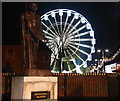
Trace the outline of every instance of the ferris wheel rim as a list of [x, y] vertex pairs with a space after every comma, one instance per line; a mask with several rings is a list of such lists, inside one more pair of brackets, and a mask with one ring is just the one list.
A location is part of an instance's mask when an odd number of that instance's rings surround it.
[[[73, 41], [69, 42], [69, 46], [71, 46], [72, 48], [76, 48], [70, 44], [74, 44], [78, 45], [79, 48], [80, 46], [81, 45], [83, 48], [83, 46], [86, 47], [90, 47], [91, 48], [91, 52], [90, 51], [89, 55], [83, 51], [81, 50], [82, 53], [85, 54], [87, 54], [87, 59], [83, 61], [84, 62], [80, 65], [73, 69], [73, 71], [78, 67], [79, 67], [79, 68], [87, 62], [89, 57], [93, 54], [92, 53], [95, 53], [93, 52], [95, 43], [95, 38], [93, 34], [92, 33], [94, 32], [91, 25], [85, 17], [79, 13], [75, 12], [77, 11], [66, 9], [56, 9], [51, 11], [50, 11], [41, 16], [41, 21], [45, 19], [45, 17], [53, 16], [50, 14], [54, 12], [54, 14], [60, 13], [61, 10], [62, 10], [63, 13], [67, 13], [69, 10], [72, 14], [76, 15], [75, 14], [77, 14], [77, 16], [81, 18], [82, 20], [82, 17], [85, 21], [85, 28], [86, 26], [90, 27], [90, 31], [92, 31], [88, 33], [91, 33], [91, 38], [92, 36], [91, 41], [91, 46], [83, 45], [79, 44], [80, 43], [75, 43], [71, 42]], [[78, 57], [80, 56], [77, 56], [73, 50], [69, 49], [70, 50], [73, 52], [72, 55], [73, 53]], [[77, 40], [73, 39], [75, 41], [81, 40], [79, 39], [75, 39]], [[72, 36], [72, 34], [75, 35], [72, 33], [71, 35], [70, 33], [68, 34]], [[75, 51], [79, 50], [80, 51], [79, 49], [77, 48]], [[80, 39], [83, 40], [88, 40], [86, 39]], [[48, 32], [48, 28], [47, 30], [46, 34]], [[92, 39], [94, 41], [92, 44]], [[50, 35], [53, 36], [55, 35], [56, 36], [53, 32], [54, 35]], [[73, 58], [71, 54], [70, 57], [72, 57]], [[51, 50], [54, 51], [54, 49]], [[85, 34], [84, 32], [83, 35]], [[51, 40], [53, 39], [48, 39]], [[54, 45], [53, 47], [55, 48]], [[61, 23], [60, 21], [59, 23]], [[92, 49], [93, 47], [93, 51]], [[58, 25], [58, 22], [57, 23]], [[53, 27], [53, 24], [52, 25]], [[74, 32], [75, 34], [75, 31]], [[52, 54], [53, 56], [53, 53]]]

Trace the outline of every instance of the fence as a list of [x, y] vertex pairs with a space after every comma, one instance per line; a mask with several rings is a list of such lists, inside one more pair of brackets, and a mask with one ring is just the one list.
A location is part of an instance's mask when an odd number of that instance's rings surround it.
[[[72, 97], [89, 98], [94, 98], [92, 97], [101, 98], [119, 98], [120, 94], [120, 73], [109, 74], [103, 73], [92, 73], [82, 74], [72, 73], [69, 74], [65, 73], [53, 73], [52, 76], [58, 77], [58, 98]], [[3, 91], [3, 95], [6, 95], [8, 93], [10, 94], [11, 89], [10, 88], [11, 82], [10, 84], [11, 76], [9, 78], [9, 75], [3, 75], [3, 80], [2, 84]], [[13, 76], [15, 76], [14, 74]]]
[[94, 97], [99, 98], [119, 98], [120, 94], [120, 74], [108, 74], [102, 73], [98, 74], [94, 73], [86, 74], [66, 74], [60, 73], [62, 74], [56, 73], [54, 74], [53, 75], [53, 76], [57, 76], [58, 78], [58, 96], [61, 98], [67, 97], [71, 97], [92, 98]]

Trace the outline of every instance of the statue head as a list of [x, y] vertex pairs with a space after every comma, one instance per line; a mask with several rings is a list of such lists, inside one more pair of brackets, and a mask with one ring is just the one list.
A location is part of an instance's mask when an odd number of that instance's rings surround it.
[[35, 12], [37, 10], [38, 6], [39, 5], [35, 2], [31, 2], [30, 4], [29, 2], [29, 7], [30, 11]]

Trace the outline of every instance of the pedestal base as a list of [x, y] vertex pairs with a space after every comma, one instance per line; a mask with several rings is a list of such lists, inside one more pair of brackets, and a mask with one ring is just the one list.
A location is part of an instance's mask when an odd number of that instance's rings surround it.
[[57, 91], [58, 93], [57, 87], [58, 83], [57, 81], [57, 77], [13, 77], [12, 80], [12, 88], [11, 99], [15, 100], [20, 99], [20, 100], [24, 99], [28, 99], [31, 100], [32, 98], [31, 99], [32, 95], [31, 97], [32, 92], [46, 92], [46, 91], [50, 92], [50, 99], [57, 99]]

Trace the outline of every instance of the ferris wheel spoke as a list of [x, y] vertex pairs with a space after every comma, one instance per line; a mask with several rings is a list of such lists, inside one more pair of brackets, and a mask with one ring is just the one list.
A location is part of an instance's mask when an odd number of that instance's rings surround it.
[[80, 31], [86, 27], [85, 25], [76, 30], [72, 32], [70, 32], [72, 33], [68, 35], [71, 36], [72, 36]]
[[60, 16], [60, 30], [62, 34], [62, 16]]
[[[70, 64], [69, 66], [68, 60], [66, 60], [67, 62], [68, 67], [69, 71], [71, 71]], [[67, 56], [67, 55], [65, 51], [64, 52], [66, 58]]]
[[47, 39], [52, 40], [53, 40], [53, 38], [49, 36], [45, 36]]
[[68, 15], [67, 15], [64, 27], [63, 32], [64, 34], [64, 30], [65, 31], [68, 19]]
[[79, 50], [79, 51], [88, 56], [90, 55], [86, 52], [82, 50]]
[[57, 37], [57, 36], [47, 25], [42, 22], [43, 25], [53, 34]]
[[81, 53], [81, 52], [86, 55], [88, 56], [89, 54], [86, 52], [82, 50], [77, 48], [74, 46], [69, 44], [69, 46], [70, 46], [75, 49]]
[[46, 44], [48, 47], [52, 45], [55, 47], [54, 43], [53, 42], [49, 42]]
[[[55, 38], [55, 36], [47, 32], [47, 31], [43, 30], [44, 33], [47, 34], [45, 37], [47, 36], [48, 38], [53, 39]], [[49, 35], [48, 37], [47, 35]], [[51, 38], [50, 38], [51, 37]]]
[[48, 46], [52, 51], [54, 46], [55, 47], [53, 44], [49, 44]]
[[75, 59], [73, 58], [72, 60], [75, 66], [76, 68], [77, 66]]
[[91, 46], [83, 44], [78, 43], [68, 42], [71, 44], [76, 45], [87, 48], [91, 48]]
[[70, 41], [76, 42], [77, 41], [92, 41], [92, 39], [90, 38], [86, 39], [88, 38], [82, 39], [84, 38], [81, 38], [77, 39], [71, 39]]
[[54, 30], [57, 36], [58, 36], [58, 33], [53, 25], [49, 19], [48, 20], [50, 24]]
[[75, 18], [74, 16], [67, 28], [65, 32], [66, 33], [67, 33], [75, 19]]
[[49, 43], [53, 43], [55, 41], [53, 39], [49, 39], [48, 42]]
[[74, 35], [72, 35], [68, 38], [76, 38], [82, 36], [89, 34], [89, 31], [81, 33]]
[[[68, 49], [67, 52], [70, 56], [71, 58], [71, 60], [72, 62], [74, 58]], [[77, 65], [75, 64], [74, 64], [75, 66]], [[72, 69], [71, 71], [73, 71]], [[82, 61], [82, 60], [81, 59], [81, 61]], [[84, 61], [84, 60], [83, 59], [83, 61]], [[74, 63], [75, 62], [73, 62], [73, 63]]]
[[71, 29], [68, 33], [68, 35], [79, 25], [81, 21], [79, 20]]
[[46, 45], [52, 50], [54, 49], [52, 48], [53, 46], [56, 47], [52, 44], [54, 43], [47, 43]]
[[56, 64], [55, 57], [52, 64], [53, 66], [52, 65], [53, 69], [51, 70], [55, 70], [56, 68]]
[[77, 55], [75, 51], [68, 47], [73, 54], [74, 52], [74, 56], [75, 54], [83, 63], [84, 61], [78, 54]]
[[58, 26], [56, 18], [54, 17], [55, 22], [58, 32], [59, 36], [60, 34], [59, 27]]
[[72, 57], [72, 53], [70, 53], [70, 51], [68, 49], [66, 50], [70, 57], [70, 58], [74, 58]]

